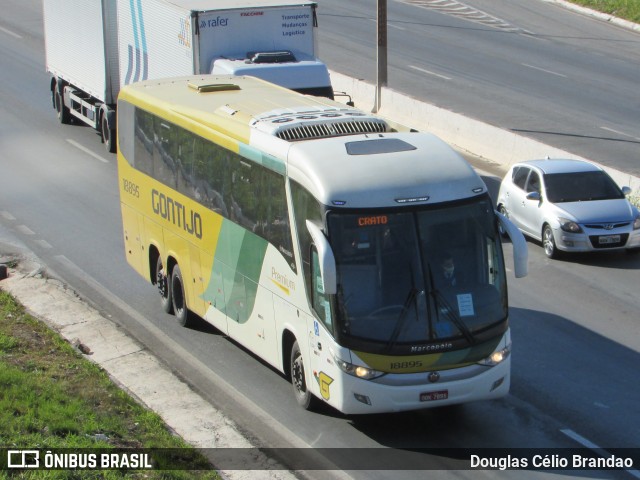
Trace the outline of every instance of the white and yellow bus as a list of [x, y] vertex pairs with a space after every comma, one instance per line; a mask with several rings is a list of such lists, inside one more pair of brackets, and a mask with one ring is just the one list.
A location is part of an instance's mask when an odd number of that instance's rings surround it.
[[[510, 341], [506, 276], [498, 224], [513, 236], [516, 277], [526, 274], [526, 243], [517, 229], [494, 211], [486, 186], [470, 165], [437, 137], [395, 126], [380, 118], [327, 99], [304, 96], [253, 78], [204, 76], [140, 82], [123, 88], [118, 99], [118, 165], [126, 259], [145, 278], [158, 286], [163, 308], [186, 326], [196, 314], [291, 378], [297, 402], [306, 409], [321, 400], [348, 414], [402, 411], [501, 397], [510, 390]], [[445, 256], [448, 271], [455, 261], [455, 281], [446, 280], [441, 273]]]

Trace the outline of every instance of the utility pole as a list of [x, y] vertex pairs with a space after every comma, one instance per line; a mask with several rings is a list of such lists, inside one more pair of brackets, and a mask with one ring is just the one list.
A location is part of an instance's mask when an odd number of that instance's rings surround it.
[[377, 113], [381, 106], [381, 97], [382, 87], [387, 85], [387, 0], [377, 0], [377, 69], [376, 92], [375, 104], [374, 106], [373, 113]]

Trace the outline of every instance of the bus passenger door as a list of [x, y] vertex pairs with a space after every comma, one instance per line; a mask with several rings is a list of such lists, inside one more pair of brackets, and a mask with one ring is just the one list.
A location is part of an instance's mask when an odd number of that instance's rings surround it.
[[324, 284], [321, 276], [317, 250], [313, 247], [311, 255], [311, 288], [310, 297], [312, 304], [313, 316], [307, 320], [309, 347], [309, 363], [312, 371], [307, 376], [307, 381], [313, 381], [312, 389], [320, 398], [338, 408], [342, 393], [335, 390], [342, 388], [340, 382], [336, 382], [339, 372], [332, 355], [331, 346], [335, 343], [332, 336], [333, 328], [333, 320], [329, 297], [324, 291]]
[[201, 251], [202, 273], [209, 272], [208, 277], [204, 279], [205, 289], [203, 293], [206, 311], [204, 318], [222, 332], [228, 335], [226, 307], [225, 287], [223, 278], [224, 272], [224, 265], [220, 260], [215, 261], [212, 255]]
[[275, 335], [273, 293], [268, 289], [239, 273], [235, 273], [232, 290], [227, 305], [227, 327], [229, 336], [271, 364], [276, 364], [277, 342]]

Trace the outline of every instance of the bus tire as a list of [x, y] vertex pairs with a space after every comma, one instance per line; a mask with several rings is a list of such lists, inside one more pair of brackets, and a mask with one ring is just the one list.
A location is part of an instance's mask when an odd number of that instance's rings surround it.
[[173, 313], [173, 305], [171, 293], [171, 289], [169, 287], [169, 279], [164, 268], [161, 255], [160, 257], [159, 255], [156, 264], [156, 285], [158, 288], [160, 295], [162, 308], [166, 313], [171, 314]]
[[173, 268], [171, 275], [171, 288], [170, 286], [172, 300], [173, 310], [179, 325], [187, 327], [189, 326], [189, 313], [187, 308], [185, 292], [183, 278], [178, 263]]
[[292, 347], [290, 359], [290, 365], [291, 379], [294, 395], [298, 404], [299, 405], [306, 410], [312, 410], [315, 403], [315, 398], [307, 386], [306, 378], [303, 361], [299, 346], [297, 341], [295, 341]]

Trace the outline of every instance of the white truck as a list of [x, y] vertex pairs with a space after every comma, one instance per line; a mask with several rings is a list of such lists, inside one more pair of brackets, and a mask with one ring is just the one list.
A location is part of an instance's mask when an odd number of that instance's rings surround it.
[[198, 74], [218, 74], [251, 75], [302, 93], [334, 98], [327, 66], [316, 57], [317, 2], [293, 0], [43, 0], [43, 12], [47, 70], [51, 75], [52, 102], [60, 122], [67, 123], [76, 118], [97, 129], [108, 151], [115, 152], [116, 101], [120, 86], [143, 80]]

